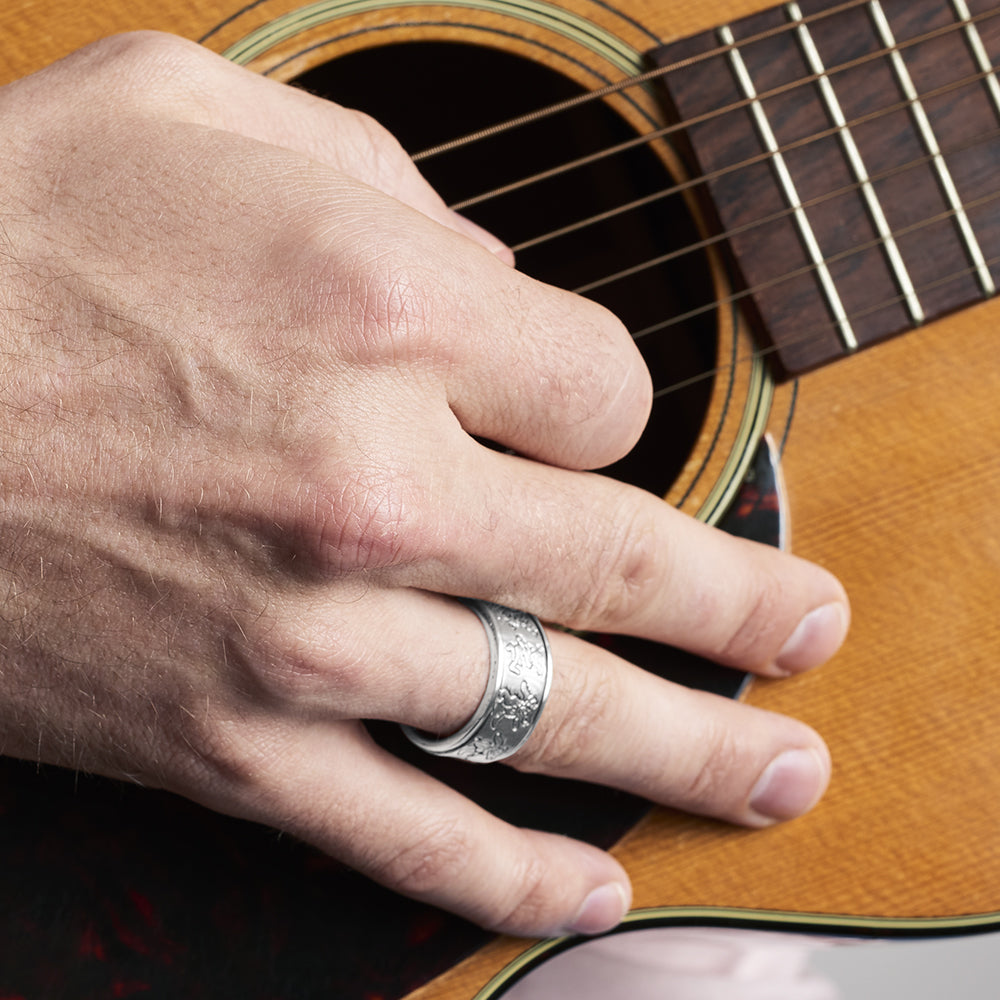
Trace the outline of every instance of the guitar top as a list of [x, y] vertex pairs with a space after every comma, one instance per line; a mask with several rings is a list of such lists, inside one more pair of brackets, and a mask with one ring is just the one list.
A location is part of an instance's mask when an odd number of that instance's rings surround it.
[[[637, 265], [629, 256], [614, 265], [559, 242], [546, 259], [543, 235], [572, 227], [572, 217], [527, 206], [515, 214], [496, 192], [532, 172], [509, 154], [499, 175], [480, 185], [461, 158], [449, 174], [447, 116], [403, 139], [426, 173], [454, 202], [515, 245], [524, 268], [599, 297], [625, 312], [661, 388], [651, 430], [627, 474], [695, 516], [717, 523], [731, 506], [768, 430], [781, 447], [793, 550], [830, 568], [846, 585], [855, 615], [850, 637], [838, 658], [816, 673], [780, 683], [755, 682], [746, 700], [803, 719], [825, 735], [835, 760], [831, 791], [811, 815], [771, 830], [746, 831], [695, 818], [619, 804], [631, 828], [613, 848], [634, 879], [636, 922], [679, 920], [810, 927], [845, 933], [939, 933], [988, 928], [1000, 922], [1000, 665], [1000, 356], [996, 286], [1000, 276], [1000, 95], [990, 65], [1000, 62], [1000, 11], [973, 0], [887, 0], [769, 5], [759, 0], [440, 0], [430, 3], [389, 0], [261, 0], [243, 5], [232, 0], [8, 0], [3, 16], [3, 84], [108, 33], [149, 27], [184, 34], [258, 71], [289, 81], [308, 72], [346, 103], [361, 100], [372, 75], [350, 72], [359, 91], [322, 67], [373, 56], [403, 72], [372, 110], [389, 115], [415, 77], [400, 42], [460, 44], [567, 80], [565, 95], [607, 87], [608, 144], [642, 133], [656, 179], [642, 192], [655, 223], [624, 231], [628, 247], [662, 258], [665, 276], [691, 266], [664, 311], [640, 312], [657, 291], [615, 293], [601, 275]], [[506, 939], [488, 942], [476, 933], [424, 913], [383, 947], [419, 952], [438, 936], [448, 938], [450, 953], [375, 984], [337, 982], [318, 970], [316, 995], [451, 998], [487, 995], [548, 949]], [[490, 109], [453, 135], [533, 113], [539, 104]], [[654, 186], [673, 189], [683, 222], [655, 221]], [[682, 423], [691, 426], [678, 454], [660, 458], [663, 441]], [[21, 777], [14, 803], [0, 806], [4, 824], [16, 821], [30, 781]], [[614, 86], [653, 66], [665, 71], [640, 86]], [[661, 245], [665, 229], [684, 231], [681, 246]], [[501, 232], [513, 214], [529, 222], [519, 233]], [[266, 865], [267, 847], [256, 842], [247, 859]], [[476, 94], [500, 90], [495, 77], [479, 82]], [[312, 858], [301, 869], [325, 873], [325, 862]], [[696, 244], [698, 264], [679, 261]], [[388, 125], [405, 132], [411, 113]], [[667, 337], [678, 326], [690, 340]]]

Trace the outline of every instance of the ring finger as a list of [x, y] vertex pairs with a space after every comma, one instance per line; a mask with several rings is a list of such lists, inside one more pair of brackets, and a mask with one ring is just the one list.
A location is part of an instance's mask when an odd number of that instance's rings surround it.
[[[819, 799], [829, 779], [830, 763], [825, 745], [812, 729], [796, 720], [669, 683], [572, 634], [549, 630], [553, 676], [550, 696], [533, 733], [510, 761], [516, 768], [605, 784], [644, 796], [654, 802], [759, 827], [803, 813]], [[455, 732], [474, 714], [486, 687], [491, 658], [483, 626], [471, 610], [451, 599], [412, 590], [371, 591], [342, 617], [312, 602], [284, 618], [294, 623], [294, 653], [271, 657], [263, 671], [271, 691], [295, 706], [295, 713], [320, 719], [381, 718], [441, 736]], [[377, 661], [365, 652], [371, 634], [381, 637]]]

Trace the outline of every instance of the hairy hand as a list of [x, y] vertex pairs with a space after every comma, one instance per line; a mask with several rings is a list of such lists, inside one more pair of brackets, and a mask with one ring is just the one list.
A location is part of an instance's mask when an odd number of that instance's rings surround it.
[[[359, 718], [382, 718], [441, 733], [458, 727], [479, 702], [487, 661], [481, 625], [453, 596], [487, 598], [571, 627], [635, 633], [772, 676], [814, 667], [837, 649], [847, 625], [847, 604], [839, 584], [816, 566], [703, 528], [648, 494], [587, 472], [622, 456], [638, 437], [650, 406], [649, 378], [625, 329], [601, 307], [517, 274], [499, 243], [449, 212], [389, 135], [367, 118], [240, 70], [191, 44], [157, 34], [110, 38], [0, 92], [0, 375], [0, 750], [165, 787], [217, 809], [286, 829], [405, 893], [443, 905], [491, 927], [525, 934], [603, 930], [619, 920], [629, 895], [627, 876], [608, 854], [561, 837], [511, 828], [373, 744]], [[672, 686], [567, 633], [553, 632], [553, 692], [537, 731], [510, 763], [519, 768], [605, 782], [668, 804], [757, 826], [810, 808], [828, 782], [829, 758], [819, 736], [798, 722]]]

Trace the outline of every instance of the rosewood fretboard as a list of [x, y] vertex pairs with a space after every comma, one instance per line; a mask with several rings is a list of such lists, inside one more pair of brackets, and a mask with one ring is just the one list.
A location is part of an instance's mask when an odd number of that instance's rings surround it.
[[744, 288], [738, 295], [771, 343], [786, 374], [796, 374], [994, 294], [1000, 284], [1000, 90], [992, 66], [1000, 57], [1000, 12], [986, 0], [876, 0], [854, 3], [800, 0], [663, 47], [652, 55], [658, 66], [675, 67], [663, 76], [674, 115], [684, 124], [688, 150], [705, 181], [714, 215], [738, 265]]

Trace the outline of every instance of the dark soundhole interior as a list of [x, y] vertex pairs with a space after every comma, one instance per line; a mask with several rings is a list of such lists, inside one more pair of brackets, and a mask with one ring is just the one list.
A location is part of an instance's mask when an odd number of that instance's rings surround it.
[[[310, 91], [371, 114], [394, 133], [410, 153], [417, 152], [579, 94], [578, 85], [544, 66], [494, 49], [450, 43], [394, 44], [354, 53], [306, 73], [296, 82]], [[634, 129], [600, 100], [420, 162], [421, 171], [451, 205], [636, 138]], [[630, 456], [606, 471], [664, 496], [689, 455], [702, 424], [712, 381], [703, 374], [715, 368], [715, 316], [710, 310], [694, 321], [640, 338], [639, 343], [658, 389], [695, 379], [691, 385], [658, 397], [646, 434]], [[661, 191], [672, 182], [661, 160], [644, 144], [463, 210], [465, 214], [513, 246]], [[520, 270], [560, 287], [574, 289], [659, 257], [699, 240], [683, 198], [674, 195], [518, 252]], [[586, 293], [615, 312], [632, 332], [643, 330], [712, 301], [711, 279], [703, 255], [689, 254], [668, 264], [650, 267]]]

